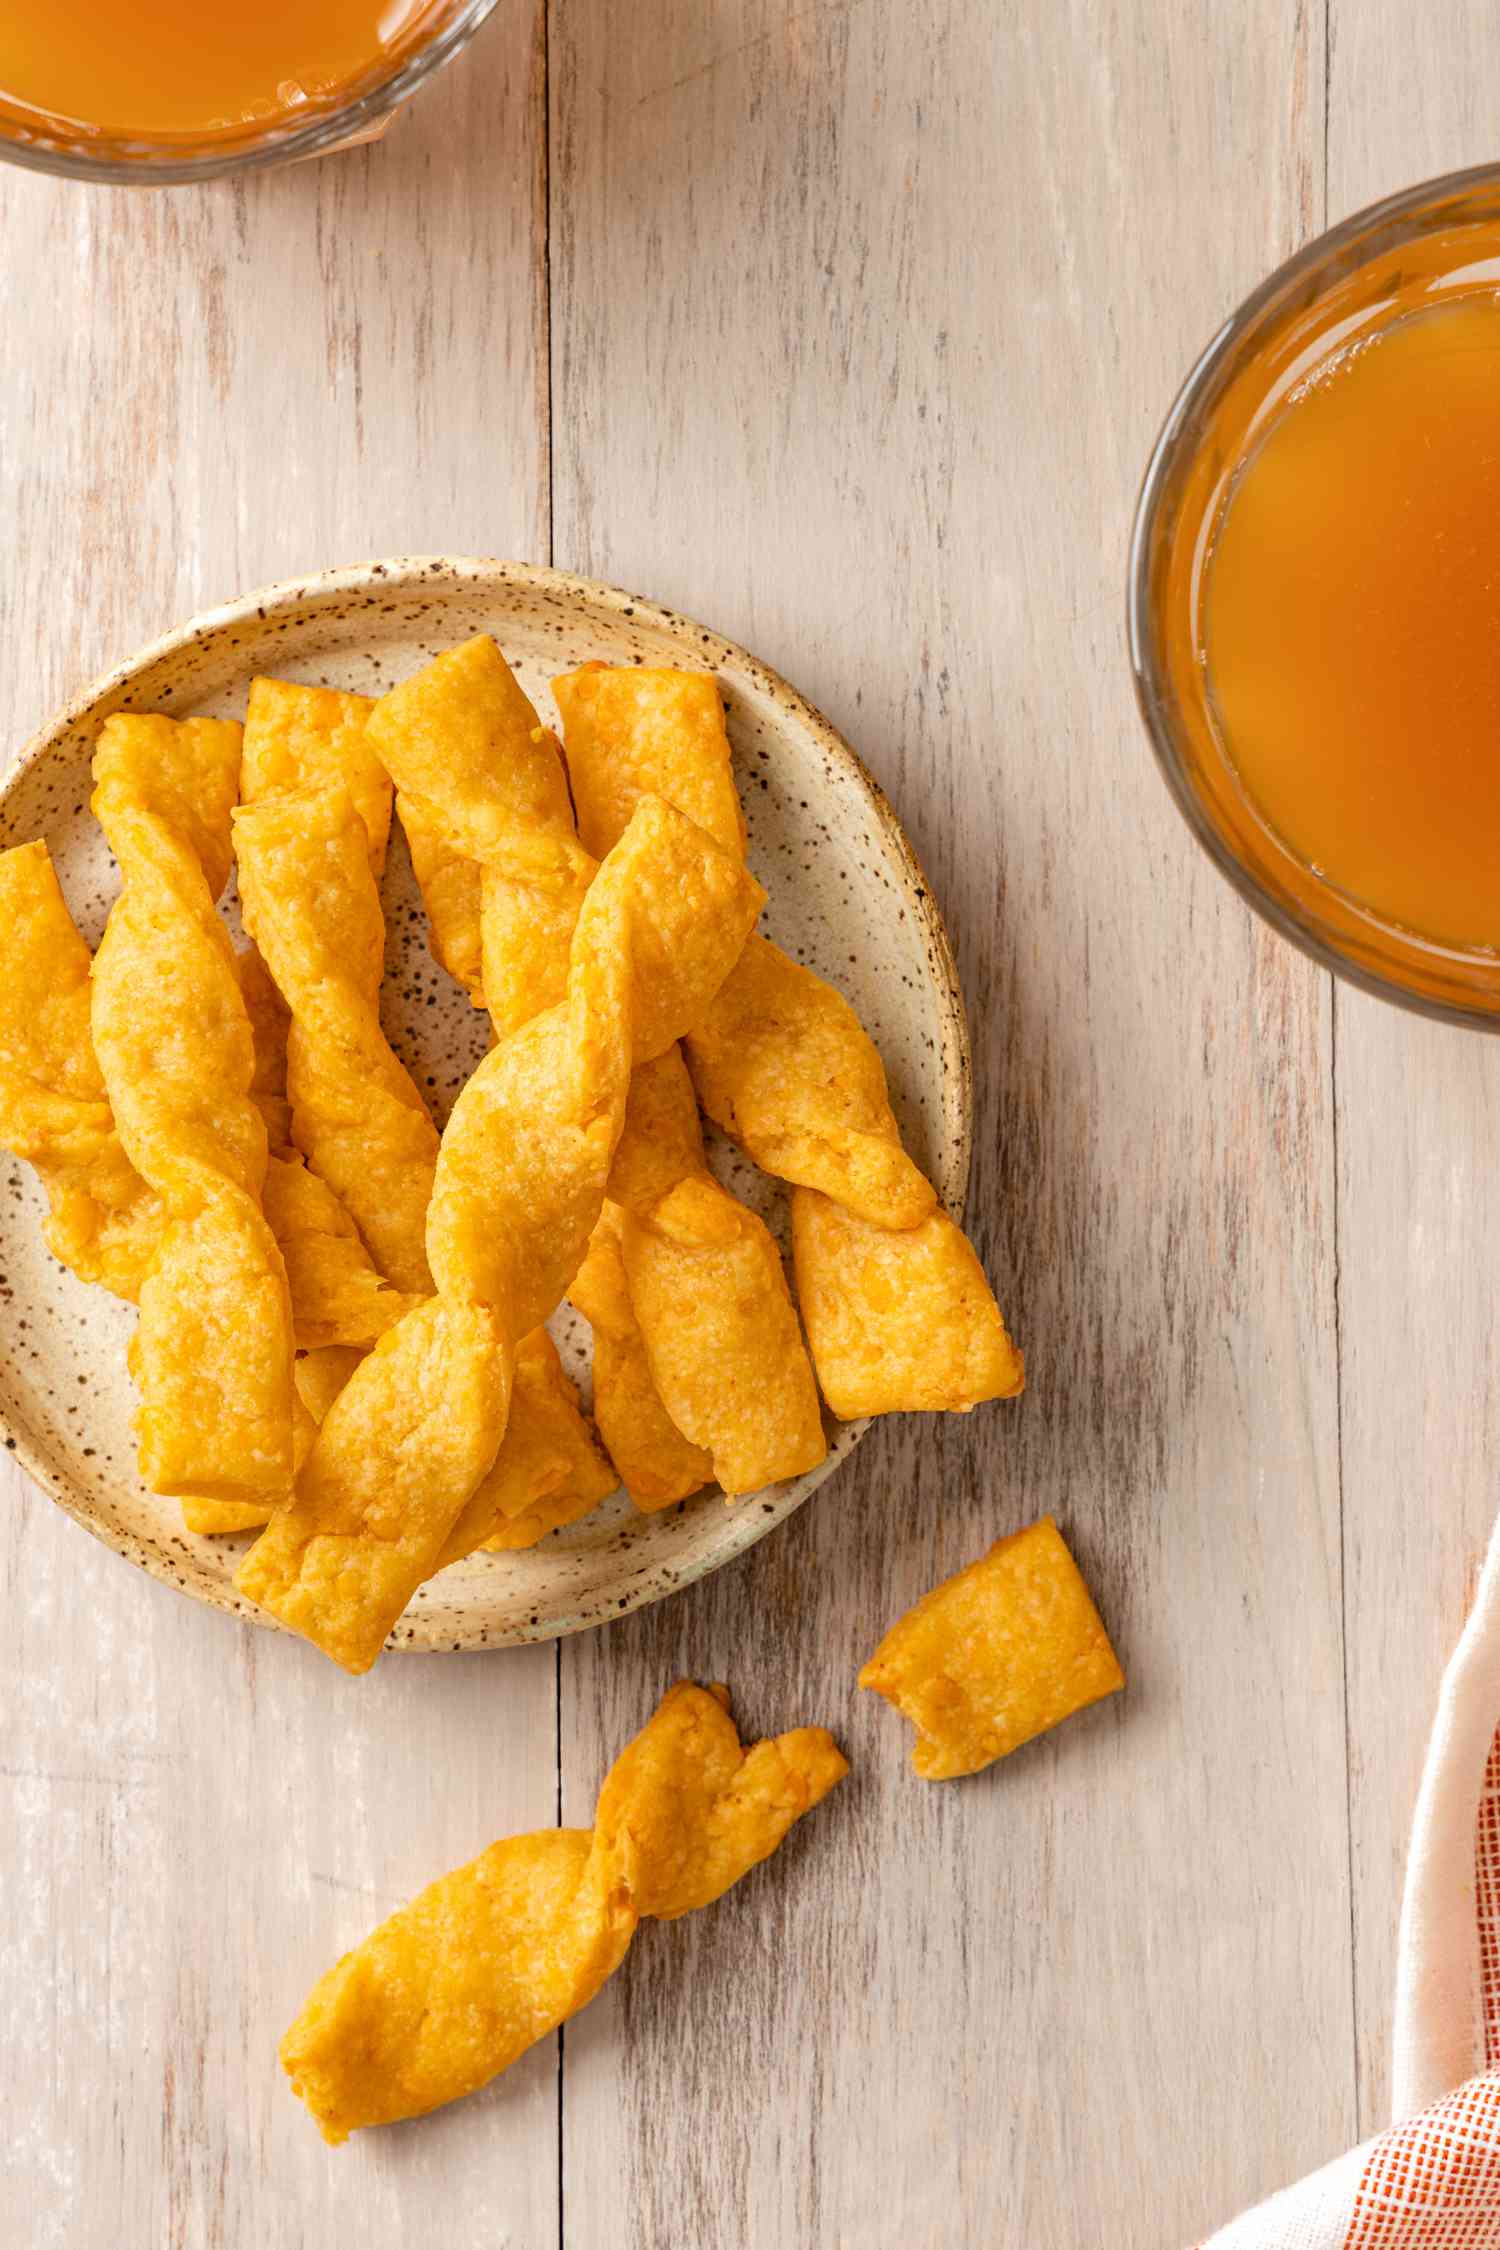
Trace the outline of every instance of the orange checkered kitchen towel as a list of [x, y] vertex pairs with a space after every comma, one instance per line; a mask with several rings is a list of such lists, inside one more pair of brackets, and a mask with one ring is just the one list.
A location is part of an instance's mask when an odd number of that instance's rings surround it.
[[1217, 2232], [1203, 2250], [1500, 2250], [1500, 1730], [1500, 1533], [1496, 1527], [1467, 1627], [1445, 1675], [1416, 1811], [1401, 1921], [1395, 2035], [1395, 2122], [1390, 2129]]

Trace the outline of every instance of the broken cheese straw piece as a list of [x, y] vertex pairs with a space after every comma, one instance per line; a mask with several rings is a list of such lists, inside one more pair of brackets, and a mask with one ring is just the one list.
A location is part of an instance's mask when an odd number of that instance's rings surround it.
[[1052, 1518], [998, 1541], [984, 1557], [933, 1589], [890, 1629], [859, 1675], [859, 1683], [888, 1699], [917, 1729], [913, 1768], [925, 1780], [952, 1778], [978, 1771], [1073, 1713], [1124, 1687], [1124, 1676], [1086, 1586]]
[[292, 1476], [292, 1318], [284, 1265], [260, 1205], [267, 1155], [265, 1125], [251, 1095], [253, 1048], [229, 939], [214, 906], [229, 871], [229, 820], [238, 774], [240, 729], [225, 721], [118, 715], [105, 722], [95, 752], [93, 806], [120, 865], [123, 886], [94, 963], [91, 1018], [94, 1045], [125, 1154], [163, 1201], [167, 1222], [142, 1284], [133, 1362], [143, 1394], [138, 1420], [142, 1476], [151, 1489], [183, 1496], [191, 1528], [222, 1528], [288, 1493]]
[[345, 786], [338, 784], [288, 792], [239, 809], [234, 826], [244, 920], [292, 1014], [287, 1044], [287, 1081], [295, 1143], [346, 1208], [381, 1274], [400, 1291], [419, 1296], [431, 1287], [422, 1235], [439, 1139], [418, 1090], [386, 1041], [378, 1016], [384, 952], [384, 916], [367, 857], [366, 829]]
[[[596, 862], [578, 844], [561, 756], [492, 638], [480, 636], [437, 657], [382, 698], [370, 730], [395, 782], [440, 959], [451, 961], [474, 953], [466, 921], [477, 916], [482, 963], [475, 996], [488, 1003], [497, 1037], [502, 1038], [564, 995], [573, 927]], [[684, 1444], [658, 1401], [643, 1397], [650, 1383], [642, 1346], [636, 1348], [630, 1389], [616, 1397], [613, 1385], [627, 1370], [623, 1356], [595, 1350], [593, 1407], [601, 1429], [627, 1433], [630, 1466], [615, 1458], [633, 1496], [643, 1479], [649, 1489], [677, 1499], [707, 1481], [708, 1463], [684, 1475]], [[445, 1551], [445, 1562], [489, 1539], [501, 1515], [514, 1515], [508, 1543], [563, 1521], [561, 1494], [548, 1511], [512, 1511], [491, 1505], [499, 1490], [517, 1491], [513, 1478], [475, 1494]], [[580, 1458], [590, 1442], [580, 1416], [573, 1436]], [[454, 871], [468, 865], [476, 887], [461, 892]], [[585, 1480], [569, 1520], [578, 1520], [584, 1490], [597, 1490], [597, 1477]]]
[[653, 1379], [641, 1328], [632, 1307], [619, 1242], [622, 1215], [618, 1206], [606, 1201], [584, 1261], [571, 1285], [570, 1300], [589, 1322], [593, 1336], [594, 1413], [603, 1441], [636, 1508], [649, 1513], [673, 1504], [701, 1488], [714, 1474], [710, 1455], [683, 1435], [668, 1413]]
[[37, 841], [0, 852], [0, 1144], [36, 1169], [49, 1203], [44, 1235], [52, 1254], [78, 1276], [133, 1302], [159, 1242], [163, 1214], [161, 1200], [130, 1163], [119, 1139], [94, 1050], [90, 1022], [90, 952], [66, 907], [46, 845]]
[[[652, 1380], [673, 1423], [708, 1452], [727, 1496], [758, 1489], [814, 1467], [827, 1453], [815, 1381], [776, 1245], [764, 1225], [716, 1183], [707, 1168], [695, 1097], [680, 1054], [638, 1079], [610, 1186], [620, 1208], [619, 1242], [622, 1266]], [[585, 841], [603, 846], [659, 773], [681, 809], [710, 828], [724, 848], [744, 860], [744, 832], [717, 683], [709, 674], [649, 668], [622, 673], [593, 665], [555, 682]]]
[[[794, 1257], [802, 1315], [823, 1395], [840, 1419], [899, 1409], [966, 1411], [981, 1400], [1020, 1391], [1025, 1371], [973, 1251], [901, 1144], [878, 1052], [840, 994], [757, 935], [686, 1042], [694, 1082], [705, 1109], [764, 1168], [792, 1183]], [[703, 744], [724, 715], [713, 675], [670, 669], [588, 667], [555, 683], [581, 835], [596, 842], [644, 788], [684, 807], [702, 801]], [[726, 737], [721, 772], [731, 790]]]
[[845, 1776], [847, 1764], [826, 1730], [805, 1727], [743, 1751], [724, 1692], [681, 1683], [612, 1767], [600, 1791], [593, 1831], [558, 1829], [506, 1839], [418, 1895], [323, 1976], [280, 2045], [282, 2065], [328, 2141], [337, 2144], [362, 2127], [420, 2115], [479, 2088], [590, 2001], [623, 1959], [640, 1918], [671, 1918], [716, 1899], [776, 1848], [794, 1822]]
[[[427, 1249], [440, 1296], [390, 1329], [335, 1401], [302, 1472], [292, 1504], [280, 1510], [239, 1568], [237, 1586], [354, 1672], [368, 1669], [414, 1587], [431, 1571], [464, 1504], [493, 1463], [503, 1438], [515, 1346], [544, 1322], [570, 1284], [598, 1217], [634, 1062], [659, 1055], [702, 1008], [740, 950], [765, 894], [694, 826], [659, 801], [646, 801], [589, 890], [575, 932], [566, 998], [494, 1048], [460, 1094], [444, 1135], [428, 1218]], [[425, 1450], [433, 1433], [442, 1441], [431, 1460]]]
[[[491, 637], [480, 636], [440, 656], [380, 698], [370, 723], [370, 739], [393, 780], [434, 933], [435, 950], [489, 1013], [501, 1039], [565, 995], [572, 930], [595, 865], [574, 834], [566, 782], [557, 748]], [[464, 865], [478, 873], [463, 881], [453, 870]], [[477, 886], [478, 960], [474, 955]]]

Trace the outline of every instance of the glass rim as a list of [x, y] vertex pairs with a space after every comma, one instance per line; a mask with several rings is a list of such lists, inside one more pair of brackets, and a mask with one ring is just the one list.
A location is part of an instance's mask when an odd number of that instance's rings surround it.
[[212, 180], [269, 168], [326, 153], [386, 118], [468, 43], [498, 5], [500, 0], [458, 0], [450, 15], [421, 43], [402, 54], [384, 74], [360, 82], [360, 90], [337, 106], [321, 109], [303, 125], [288, 126], [282, 118], [220, 140], [196, 154], [179, 153], [175, 142], [142, 138], [138, 156], [91, 155], [85, 144], [57, 145], [16, 134], [0, 116], [0, 160], [31, 171], [103, 185], [166, 186]]
[[[1429, 1020], [1500, 1033], [1500, 998], [1494, 1011], [1417, 991], [1340, 950], [1311, 919], [1274, 894], [1258, 874], [1241, 859], [1211, 820], [1190, 776], [1174, 724], [1172, 695], [1158, 659], [1152, 575], [1154, 543], [1171, 477], [1199, 406], [1244, 339], [1296, 283], [1336, 260], [1340, 253], [1441, 203], [1486, 188], [1500, 189], [1500, 161], [1430, 177], [1362, 207], [1293, 252], [1242, 300], [1196, 356], [1180, 386], [1151, 449], [1138, 493], [1129, 542], [1126, 590], [1127, 644], [1137, 707], [1160, 774], [1190, 833], [1239, 897], [1281, 936], [1333, 976]], [[1390, 245], [1371, 244], [1370, 259]]]

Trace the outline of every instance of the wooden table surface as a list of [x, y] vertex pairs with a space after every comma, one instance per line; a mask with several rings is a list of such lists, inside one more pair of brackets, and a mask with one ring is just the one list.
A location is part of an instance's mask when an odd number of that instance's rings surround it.
[[[1494, 1507], [1500, 1045], [1414, 1021], [1340, 988], [1255, 923], [1195, 851], [1154, 773], [1133, 710], [1121, 639], [1125, 536], [1143, 456], [1189, 357], [1261, 272], [1331, 219], [1408, 180], [1492, 155], [1500, 60], [1483, 0], [1271, 0], [1213, 10], [1134, 0], [657, 0], [505, 0], [475, 47], [374, 148], [244, 184], [137, 194], [6, 176], [0, 411], [0, 716], [14, 745], [91, 674], [195, 609], [290, 572], [404, 550], [527, 556], [646, 590], [744, 641], [800, 684], [851, 737], [897, 803], [950, 919], [979, 1063], [971, 1225], [1031, 1362], [1020, 1405], [883, 1426], [792, 1523], [714, 1579], [606, 1631], [518, 1654], [390, 1660], [365, 1682], [150, 1583], [1, 1471], [0, 2238], [22, 2250], [363, 2250], [372, 2243], [664, 2250], [1169, 2247], [1384, 2121], [1395, 1914], [1415, 1777], [1435, 1686]], [[832, 1723], [854, 1777], [775, 1859], [711, 1912], [647, 1932], [596, 2006], [482, 2098], [329, 2152], [279, 2078], [273, 2045], [314, 1974], [419, 1884], [511, 1829], [587, 1818], [603, 1765], [681, 1674], [727, 1678], [747, 1726]], [[1124, 1656], [1130, 1691], [975, 1782], [925, 1788], [907, 1771], [905, 1728], [851, 1680], [884, 1622], [992, 1537], [1050, 1508], [1069, 1532]]]

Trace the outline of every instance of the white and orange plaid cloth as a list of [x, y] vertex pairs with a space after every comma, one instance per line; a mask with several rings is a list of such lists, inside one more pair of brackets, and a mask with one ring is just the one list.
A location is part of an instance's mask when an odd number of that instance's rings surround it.
[[1500, 1730], [1500, 1533], [1497, 1526], [1465, 1631], [1444, 1678], [1414, 1821], [1401, 1923], [1394, 2045], [1394, 2118], [1392, 2127], [1216, 2232], [1202, 2250], [1500, 2250]]

